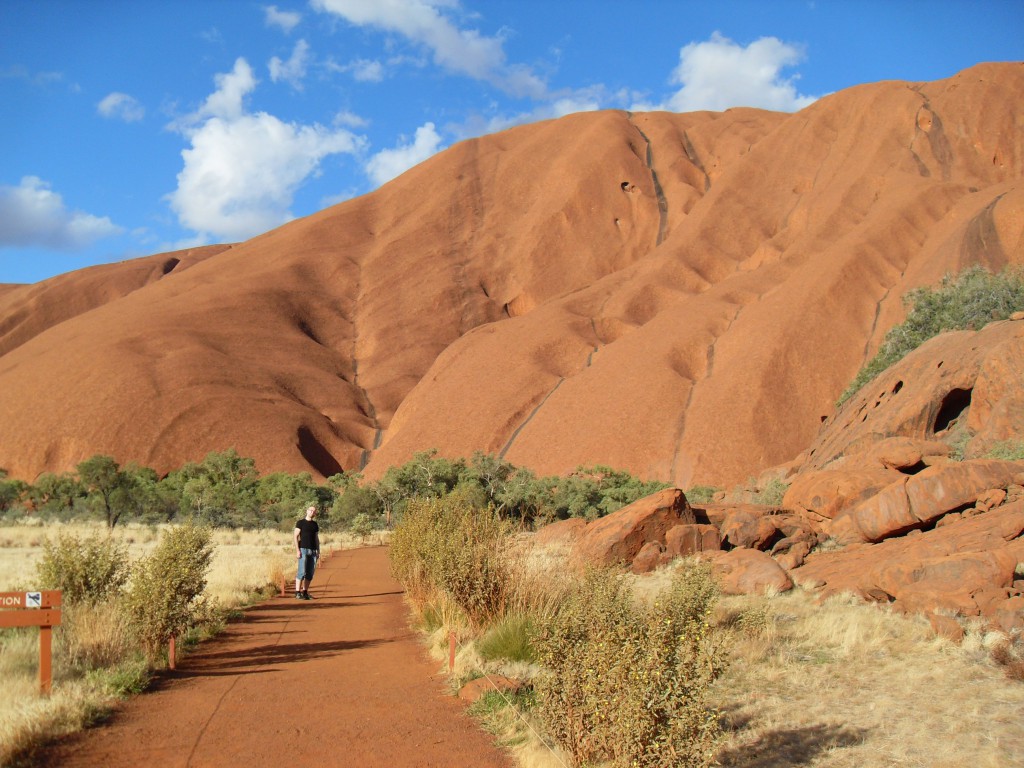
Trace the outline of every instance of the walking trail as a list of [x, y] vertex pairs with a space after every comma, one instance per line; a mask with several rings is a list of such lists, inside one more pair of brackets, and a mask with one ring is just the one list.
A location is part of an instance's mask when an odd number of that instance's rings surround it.
[[311, 593], [316, 599], [302, 602], [291, 596], [273, 598], [245, 612], [244, 619], [229, 624], [225, 632], [179, 662], [177, 671], [163, 673], [152, 690], [121, 705], [108, 723], [43, 750], [40, 766], [128, 768], [147, 765], [174, 768], [289, 766], [395, 766], [508, 767], [512, 764], [465, 712], [463, 703], [448, 692], [438, 663], [429, 659], [419, 639], [408, 627], [408, 616], [399, 584], [391, 577], [386, 548], [341, 551], [320, 565]]

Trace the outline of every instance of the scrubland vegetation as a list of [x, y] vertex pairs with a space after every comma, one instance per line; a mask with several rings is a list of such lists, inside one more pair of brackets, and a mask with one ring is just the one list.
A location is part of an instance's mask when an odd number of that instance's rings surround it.
[[705, 704], [708, 688], [724, 667], [723, 637], [708, 623], [717, 593], [708, 570], [697, 566], [681, 571], [665, 594], [648, 607], [638, 602], [618, 573], [595, 570], [576, 580], [565, 567], [554, 573], [531, 573], [519, 560], [525, 553], [514, 549], [513, 530], [492, 508], [480, 509], [458, 491], [443, 498], [413, 502], [392, 536], [391, 555], [394, 573], [402, 581], [422, 621], [429, 627], [439, 625], [466, 637], [480, 637], [482, 651], [492, 657], [534, 662], [538, 670], [533, 676], [530, 715], [551, 742], [577, 766], [605, 761], [621, 766], [709, 765], [718, 718]]
[[[0, 527], [0, 592], [60, 588], [63, 592], [62, 624], [54, 630], [53, 694], [45, 698], [38, 692], [38, 629], [0, 629], [0, 765], [15, 765], [29, 761], [34, 746], [63, 733], [72, 732], [103, 718], [115, 700], [145, 689], [154, 671], [166, 665], [167, 639], [175, 634], [180, 653], [203, 638], [216, 633], [237, 609], [277, 591], [281, 575], [294, 569], [294, 551], [288, 537], [272, 531], [248, 532], [235, 529], [213, 529], [192, 524], [160, 525], [123, 524], [112, 532], [101, 522], [43, 522], [31, 517]], [[340, 546], [340, 537], [327, 537], [324, 546]]]
[[[459, 573], [474, 574], [475, 541], [488, 536], [488, 525], [504, 533], [529, 521], [605, 514], [664, 486], [603, 467], [584, 468], [565, 478], [543, 478], [481, 453], [469, 461], [448, 461], [429, 451], [388, 472], [378, 483], [360, 483], [358, 474], [337, 475], [318, 485], [307, 475], [276, 473], [259, 477], [254, 462], [229, 449], [159, 478], [151, 468], [120, 465], [109, 456], [96, 456], [78, 465], [75, 473], [44, 474], [31, 484], [0, 476], [0, 590], [62, 589], [65, 603], [62, 626], [55, 630], [54, 693], [49, 699], [38, 696], [36, 673], [38, 654], [37, 630], [0, 630], [0, 675], [5, 683], [0, 702], [0, 765], [30, 753], [33, 746], [61, 733], [77, 730], [102, 717], [114, 699], [145, 689], [154, 670], [166, 664], [167, 640], [174, 635], [180, 649], [218, 631], [233, 611], [276, 590], [282, 578], [290, 580], [294, 562], [289, 534], [302, 509], [311, 502], [321, 507], [322, 546], [356, 545], [387, 538], [386, 524], [408, 517], [411, 526], [435, 500], [454, 492], [473, 510], [458, 526], [433, 533], [435, 537], [465, 534], [455, 560], [442, 565], [453, 590], [463, 590], [470, 610], [485, 610], [497, 598]], [[494, 510], [490, 516], [476, 514], [477, 508]]]
[[921, 287], [910, 291], [904, 296], [904, 305], [910, 308], [905, 321], [890, 329], [877, 353], [861, 370], [840, 397], [837, 406], [841, 405], [872, 379], [928, 340], [941, 333], [953, 330], [978, 330], [993, 321], [1006, 319], [1013, 313], [1024, 310], [1024, 269], [1011, 267], [995, 275], [980, 266], [973, 266], [955, 276], [947, 274], [936, 288]]
[[43, 473], [32, 484], [10, 477], [0, 468], [0, 521], [31, 517], [45, 520], [100, 519], [110, 528], [131, 520], [154, 524], [188, 520], [216, 527], [289, 530], [306, 505], [313, 502], [321, 509], [320, 526], [327, 530], [356, 529], [367, 535], [376, 529], [391, 528], [413, 498], [439, 498], [457, 489], [480, 505], [493, 505], [502, 516], [530, 524], [577, 516], [593, 520], [668, 485], [664, 482], [639, 480], [628, 473], [603, 466], [581, 467], [569, 475], [542, 477], [496, 457], [478, 452], [469, 460], [440, 458], [435, 450], [418, 453], [406, 464], [390, 468], [379, 481], [364, 481], [359, 473], [345, 471], [317, 484], [308, 473], [292, 474], [277, 472], [260, 476], [254, 461], [231, 450], [210, 453], [201, 463], [190, 463], [162, 478], [151, 468], [134, 465], [120, 466], [111, 456], [97, 455], [79, 464], [75, 472]]
[[[829, 766], [833, 768], [892, 765], [999, 766], [1014, 764], [1024, 747], [1024, 731], [1016, 714], [1024, 708], [1024, 687], [1000, 659], [1000, 654], [1017, 660], [1004, 635], [987, 632], [980, 622], [968, 625], [966, 638], [958, 644], [936, 636], [925, 618], [905, 616], [840, 595], [821, 603], [802, 589], [780, 595], [719, 597], [709, 573], [698, 561], [682, 561], [644, 577], [612, 571], [579, 571], [557, 545], [534, 546], [532, 535], [489, 523], [469, 556], [447, 551], [447, 541], [466, 542], [477, 529], [467, 500], [456, 495], [415, 504], [393, 533], [393, 570], [405, 583], [418, 623], [440, 663], [446, 663], [452, 632], [459, 648], [451, 678], [454, 689], [475, 678], [508, 676], [528, 683], [516, 693], [489, 692], [471, 709], [524, 767], [593, 766]], [[455, 533], [449, 537], [423, 537], [428, 522]]]

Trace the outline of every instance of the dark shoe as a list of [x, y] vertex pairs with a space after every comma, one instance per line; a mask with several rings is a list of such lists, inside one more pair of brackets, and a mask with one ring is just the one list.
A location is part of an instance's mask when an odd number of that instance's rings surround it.
[[302, 594], [302, 593], [297, 591], [295, 594], [295, 598], [298, 599], [303, 599]]
[[303, 592], [302, 595], [302, 599], [308, 600], [312, 600], [314, 598], [307, 592]]

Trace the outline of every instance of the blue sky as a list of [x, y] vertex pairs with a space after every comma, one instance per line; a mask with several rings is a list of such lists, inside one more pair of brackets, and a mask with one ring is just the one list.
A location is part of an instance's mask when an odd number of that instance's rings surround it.
[[834, 1], [500, 0], [150, 0], [4, 0], [0, 5], [0, 143], [0, 283], [29, 283], [86, 266], [207, 243], [238, 241], [370, 190], [457, 141], [523, 123], [590, 109], [666, 109], [681, 111], [748, 106], [794, 111], [829, 93], [868, 81], [941, 79], [982, 61], [1024, 61], [1024, 3], [1020, 0]]

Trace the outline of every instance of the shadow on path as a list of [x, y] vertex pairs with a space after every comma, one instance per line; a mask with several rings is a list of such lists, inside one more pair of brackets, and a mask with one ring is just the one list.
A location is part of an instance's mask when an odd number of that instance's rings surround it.
[[[346, 651], [374, 647], [394, 640], [388, 639], [376, 639], [364, 641], [339, 641], [284, 644], [270, 644], [246, 649], [242, 652], [230, 651], [209, 653], [195, 657], [196, 667], [181, 670], [182, 677], [205, 676], [210, 672], [297, 662], [318, 658], [330, 657]], [[203, 668], [208, 664], [216, 666], [216, 670], [207, 670]]]

